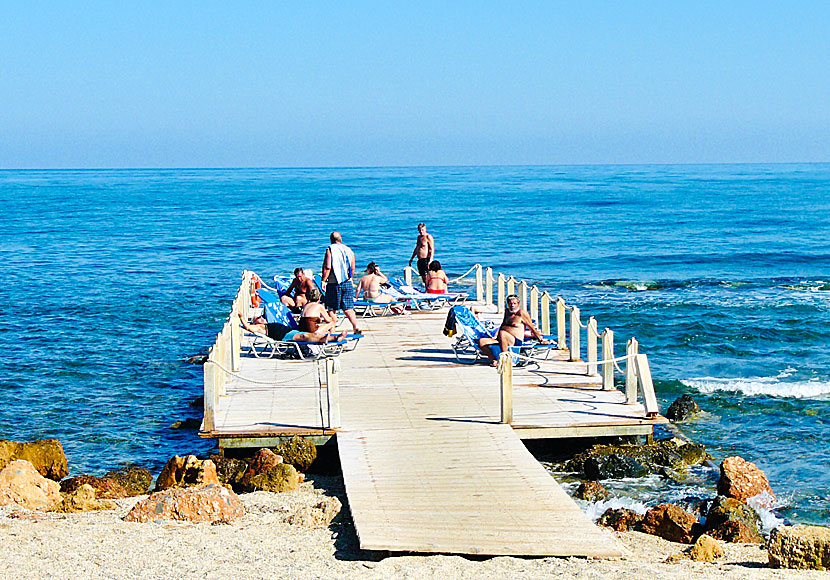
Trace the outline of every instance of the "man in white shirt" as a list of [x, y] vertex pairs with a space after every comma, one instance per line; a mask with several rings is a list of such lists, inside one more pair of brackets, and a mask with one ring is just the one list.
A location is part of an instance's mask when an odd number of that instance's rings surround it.
[[340, 232], [332, 232], [330, 236], [330, 245], [326, 251], [322, 268], [322, 279], [325, 286], [325, 297], [324, 302], [328, 311], [336, 319], [337, 310], [341, 309], [351, 324], [356, 335], [359, 331], [354, 310], [354, 289], [351, 279], [355, 270], [355, 257], [353, 252], [349, 247], [342, 243], [342, 238]]

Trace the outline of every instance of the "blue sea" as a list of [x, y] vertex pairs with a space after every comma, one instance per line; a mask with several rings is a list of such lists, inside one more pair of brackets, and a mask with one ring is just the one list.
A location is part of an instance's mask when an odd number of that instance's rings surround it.
[[[705, 413], [681, 428], [718, 458], [737, 453], [764, 469], [779, 497], [778, 515], [791, 521], [830, 524], [830, 460], [827, 453], [830, 394], [830, 164], [778, 165], [495, 167], [174, 170], [0, 171], [0, 354], [0, 438], [20, 440], [55, 437], [63, 443], [73, 474], [102, 472], [129, 461], [158, 470], [171, 455], [212, 450], [213, 442], [169, 427], [174, 421], [202, 414], [188, 404], [201, 394], [202, 368], [184, 362], [212, 344], [246, 267], [269, 277], [302, 266], [318, 270], [330, 230], [340, 230], [362, 265], [374, 259], [387, 272], [401, 272], [413, 250], [417, 223], [424, 220], [436, 240], [438, 258], [452, 277], [477, 262], [534, 282], [597, 318], [599, 326], [615, 329], [620, 351], [627, 337], [636, 336], [651, 363], [662, 411], [680, 394], [691, 393]], [[634, 501], [655, 501], [657, 484], [623, 485]], [[689, 484], [714, 490], [714, 475], [709, 472]]]

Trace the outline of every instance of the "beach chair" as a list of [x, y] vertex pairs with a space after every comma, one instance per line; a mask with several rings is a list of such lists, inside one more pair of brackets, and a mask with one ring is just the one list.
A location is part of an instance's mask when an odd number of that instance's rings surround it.
[[[246, 331], [252, 338], [249, 353], [257, 358], [293, 358], [301, 360], [312, 360], [335, 357], [348, 350], [353, 350], [354, 346], [348, 349], [350, 340], [331, 341], [326, 343], [314, 343], [290, 341], [278, 341], [260, 333]], [[358, 337], [362, 339], [362, 335], [352, 335]], [[358, 342], [353, 340], [355, 347]]]
[[393, 280], [390, 279], [390, 283], [394, 289], [407, 299], [413, 301], [418, 304], [418, 309], [437, 309], [446, 306], [452, 306], [465, 303], [469, 297], [469, 294], [461, 292], [457, 293], [448, 292], [443, 294], [433, 294], [419, 291], [398, 277]]

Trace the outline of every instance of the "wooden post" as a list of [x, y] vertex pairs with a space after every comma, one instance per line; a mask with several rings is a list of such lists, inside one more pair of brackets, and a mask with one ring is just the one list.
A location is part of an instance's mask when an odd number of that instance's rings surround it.
[[602, 369], [602, 386], [603, 390], [614, 390], [614, 364], [612, 360], [614, 357], [614, 332], [610, 329], [606, 328], [602, 334], [602, 360], [605, 361], [601, 363]]
[[580, 361], [581, 336], [580, 333], [580, 311], [577, 306], [573, 306], [571, 311], [570, 320], [570, 361]]
[[511, 424], [513, 420], [513, 387], [512, 376], [513, 358], [511, 353], [502, 352], [500, 355], [498, 369], [500, 374], [501, 412], [501, 423]]
[[485, 279], [485, 300], [487, 305], [493, 305], [493, 286], [494, 280], [492, 268], [488, 267], [486, 270]]
[[597, 344], [598, 333], [597, 328], [597, 322], [593, 316], [588, 319], [586, 333], [586, 354], [588, 362], [588, 375], [597, 375], [597, 363], [598, 359]]
[[339, 361], [334, 358], [325, 358], [327, 405], [327, 416], [328, 424], [324, 427], [334, 429], [340, 427], [339, 382]]
[[530, 290], [530, 306], [529, 313], [531, 318], [534, 322], [534, 324], [539, 324], [539, 290], [537, 286], [533, 285]]
[[482, 266], [479, 264], [475, 264], [476, 288], [476, 301], [480, 303], [484, 301], [484, 296], [483, 275]]
[[404, 271], [404, 277], [406, 284], [407, 285], [411, 286], [412, 284], [412, 273], [413, 269], [409, 266], [407, 266]]
[[512, 295], [516, 293], [516, 282], [515, 277], [511, 276], [507, 278], [506, 286], [507, 284], [506, 291], [507, 295]]
[[498, 312], [502, 312], [504, 309], [504, 303], [506, 295], [505, 292], [505, 278], [503, 274], [499, 272], [497, 279], [497, 302]]
[[641, 393], [643, 397], [643, 403], [647, 417], [656, 417], [659, 411], [655, 393], [650, 369], [647, 356], [643, 354], [637, 354], [635, 358]]
[[546, 335], [550, 335], [550, 294], [546, 291], [542, 293], [541, 300], [541, 332]]
[[205, 432], [212, 432], [215, 428], [215, 410], [216, 406], [215, 383], [215, 374], [217, 371], [215, 365], [211, 364], [213, 353], [213, 347], [210, 347], [207, 359], [203, 367], [203, 407], [204, 417], [203, 424]]
[[565, 313], [565, 302], [561, 297], [557, 297], [556, 306], [557, 341], [557, 346], [559, 349], [563, 349], [567, 348], [566, 339], [566, 331], [565, 324], [566, 326]]
[[633, 357], [638, 354], [638, 342], [636, 338], [632, 337], [627, 344], [626, 353], [629, 358], [626, 361], [626, 404], [635, 404], [637, 401], [638, 378], [636, 370], [636, 362]]
[[517, 293], [519, 298], [520, 306], [522, 310], [527, 311], [527, 302], [528, 286], [526, 282], [523, 280], [517, 284]]

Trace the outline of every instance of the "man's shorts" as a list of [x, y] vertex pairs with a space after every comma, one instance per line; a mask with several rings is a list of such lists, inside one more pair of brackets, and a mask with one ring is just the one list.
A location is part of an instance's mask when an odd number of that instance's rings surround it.
[[354, 288], [350, 279], [340, 283], [327, 283], [324, 303], [328, 311], [345, 310], [354, 309]]
[[428, 258], [417, 258], [417, 268], [420, 275], [422, 279], [425, 278], [428, 271], [429, 262]]

